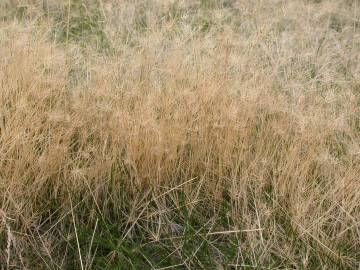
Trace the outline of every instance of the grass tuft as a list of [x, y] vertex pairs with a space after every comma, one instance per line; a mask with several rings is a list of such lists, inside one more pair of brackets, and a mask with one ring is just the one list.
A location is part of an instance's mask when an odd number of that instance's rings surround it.
[[359, 6], [356, 1], [304, 1], [300, 0], [242, 1], [215, 0], [187, 1], [146, 0], [130, 1], [88, 0], [38, 0], [20, 1], [0, 0], [0, 269], [333, 269], [356, 269], [360, 260], [359, 222], [360, 122], [360, 49]]

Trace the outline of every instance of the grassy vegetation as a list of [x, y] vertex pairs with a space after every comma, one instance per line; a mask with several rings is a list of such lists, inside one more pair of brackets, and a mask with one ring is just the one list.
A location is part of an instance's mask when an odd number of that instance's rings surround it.
[[0, 269], [358, 269], [360, 260], [360, 5], [357, 0], [336, 1], [284, 0], [253, 1], [213, 0], [189, 1], [145, 0], [133, 1], [90, 0], [5, 0], [0, 2]]

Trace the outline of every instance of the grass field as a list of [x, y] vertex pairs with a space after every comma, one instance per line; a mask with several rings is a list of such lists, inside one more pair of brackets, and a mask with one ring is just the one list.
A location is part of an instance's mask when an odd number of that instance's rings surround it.
[[360, 2], [356, 0], [199, 0], [0, 0], [0, 269], [245, 269], [358, 269], [360, 265]]

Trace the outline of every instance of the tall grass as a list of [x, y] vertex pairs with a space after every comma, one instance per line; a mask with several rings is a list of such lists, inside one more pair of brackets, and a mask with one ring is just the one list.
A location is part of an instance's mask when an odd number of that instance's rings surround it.
[[360, 260], [360, 181], [360, 7], [358, 1], [223, 1], [217, 0], [197, 1], [45, 1], [3, 1], [0, 14], [0, 265], [5, 269], [257, 269], [265, 268], [324, 269], [356, 269]]

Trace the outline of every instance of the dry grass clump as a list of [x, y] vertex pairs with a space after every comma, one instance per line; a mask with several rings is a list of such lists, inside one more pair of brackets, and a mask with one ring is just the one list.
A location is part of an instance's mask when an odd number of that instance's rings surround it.
[[360, 64], [360, 7], [357, 1], [198, 1], [39, 1], [5, 1], [0, 12], [0, 121], [0, 266], [11, 269], [232, 269], [270, 268], [331, 269], [358, 267], [360, 256], [360, 182]]

